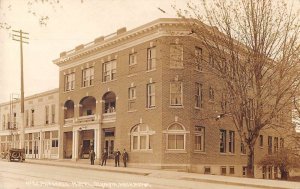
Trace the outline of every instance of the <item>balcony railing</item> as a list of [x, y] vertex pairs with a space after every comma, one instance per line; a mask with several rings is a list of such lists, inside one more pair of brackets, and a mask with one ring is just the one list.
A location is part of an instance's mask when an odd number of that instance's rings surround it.
[[90, 122], [95, 121], [95, 115], [88, 115], [86, 116], [82, 116], [78, 117], [78, 122]]
[[74, 122], [74, 118], [66, 118], [68, 119], [64, 119], [64, 123], [65, 125], [69, 124], [73, 124]]
[[116, 118], [116, 112], [111, 112], [113, 113], [104, 113], [103, 116], [103, 120], [101, 121], [106, 122], [115, 122]]

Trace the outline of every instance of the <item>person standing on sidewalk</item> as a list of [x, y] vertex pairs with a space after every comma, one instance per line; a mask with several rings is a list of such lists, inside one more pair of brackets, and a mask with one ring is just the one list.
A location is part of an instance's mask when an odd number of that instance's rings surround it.
[[93, 149], [91, 149], [90, 153], [90, 157], [91, 165], [94, 165], [95, 155], [95, 153]]
[[122, 157], [124, 165], [124, 167], [127, 167], [128, 155], [128, 154], [124, 148], [123, 152]]
[[103, 154], [102, 152], [102, 158], [101, 156], [102, 160], [101, 166], [103, 166], [103, 164], [106, 165], [106, 161], [108, 157], [108, 153], [107, 150], [104, 150]]
[[114, 154], [115, 162], [115, 167], [117, 167], [118, 166], [119, 168], [119, 162], [120, 156], [121, 154], [119, 150], [117, 148], [117, 152], [116, 150]]

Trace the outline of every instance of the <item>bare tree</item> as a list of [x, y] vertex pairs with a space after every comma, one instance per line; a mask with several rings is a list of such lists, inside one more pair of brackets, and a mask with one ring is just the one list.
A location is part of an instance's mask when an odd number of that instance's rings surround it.
[[254, 147], [257, 139], [262, 129], [273, 128], [287, 127], [292, 124], [277, 124], [278, 117], [284, 114], [287, 119], [291, 118], [290, 114], [294, 96], [300, 83], [299, 79], [299, 57], [300, 53], [299, 38], [299, 24], [298, 15], [294, 13], [293, 9], [282, 1], [278, 0], [238, 0], [234, 1], [226, 0], [214, 0], [213, 2], [204, 0], [200, 0], [199, 4], [188, 3], [187, 10], [178, 10], [178, 14], [191, 30], [190, 35], [199, 40], [205, 48], [209, 57], [207, 61], [203, 61], [203, 69], [213, 75], [222, 86], [221, 90], [228, 95], [227, 102], [228, 112], [231, 116], [242, 141], [247, 147], [247, 177], [254, 177]]

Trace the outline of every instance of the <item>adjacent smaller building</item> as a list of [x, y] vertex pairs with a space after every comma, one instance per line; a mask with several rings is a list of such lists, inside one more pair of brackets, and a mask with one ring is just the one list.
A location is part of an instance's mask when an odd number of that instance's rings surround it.
[[[26, 158], [38, 158], [55, 159], [59, 158], [58, 148], [59, 140], [58, 107], [58, 88], [45, 92], [26, 97], [25, 100], [24, 124], [25, 128], [25, 145]], [[0, 152], [3, 153], [11, 148], [21, 148], [20, 138], [21, 130], [20, 124], [21, 122], [20, 105], [20, 98], [13, 98], [10, 102], [0, 104], [0, 121], [1, 125], [0, 130]]]

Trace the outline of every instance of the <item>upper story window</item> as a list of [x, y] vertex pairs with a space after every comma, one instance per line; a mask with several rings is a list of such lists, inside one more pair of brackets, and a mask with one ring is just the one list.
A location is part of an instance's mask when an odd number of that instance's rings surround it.
[[93, 85], [94, 79], [94, 67], [90, 67], [90, 68], [83, 69], [82, 72], [82, 85], [83, 87], [87, 87]]
[[107, 62], [103, 64], [103, 82], [111, 81], [116, 79], [116, 62], [114, 59], [113, 61]]
[[55, 104], [52, 104], [51, 107], [51, 123], [55, 123]]
[[215, 96], [214, 91], [214, 90], [210, 85], [209, 90], [209, 100], [214, 101]]
[[29, 110], [26, 110], [25, 113], [25, 126], [28, 127], [29, 125]]
[[135, 105], [136, 97], [136, 87], [130, 87], [128, 90], [128, 110], [131, 111], [129, 110], [134, 110], [136, 109]]
[[276, 153], [278, 151], [279, 145], [278, 137], [274, 137], [274, 152]]
[[220, 152], [222, 153], [226, 153], [226, 130], [220, 129]]
[[260, 135], [259, 138], [259, 146], [262, 147], [263, 147], [263, 135]]
[[129, 54], [129, 66], [137, 64], [137, 53], [132, 53], [134, 54]]
[[273, 148], [272, 143], [272, 136], [268, 136], [268, 154], [272, 154], [272, 146]]
[[196, 70], [201, 71], [202, 71], [203, 67], [202, 62], [203, 61], [202, 48], [196, 47], [195, 48], [195, 60]]
[[34, 126], [34, 114], [35, 110], [33, 109], [31, 109], [31, 126]]
[[195, 151], [197, 151], [204, 152], [205, 150], [205, 127], [199, 126], [195, 126]]
[[65, 85], [64, 87], [65, 91], [70, 91], [74, 90], [75, 86], [75, 73], [71, 73], [66, 75], [65, 76]]
[[226, 94], [224, 93], [222, 93], [221, 106], [222, 112], [226, 113], [225, 112], [227, 111], [227, 101]]
[[156, 47], [151, 47], [153, 48], [148, 48], [147, 53], [147, 70], [152, 70], [156, 69]]
[[202, 108], [203, 106], [203, 95], [202, 84], [198, 83], [195, 83], [195, 107], [198, 108]]
[[183, 68], [183, 45], [176, 44], [172, 44], [170, 47], [170, 68]]
[[155, 107], [155, 85], [154, 83], [151, 83], [147, 84], [147, 108]]
[[49, 124], [49, 107], [47, 104], [45, 107], [45, 124]]
[[178, 81], [175, 81], [170, 83], [170, 105], [173, 106], [182, 106], [183, 104], [183, 91], [182, 82]]
[[242, 142], [241, 141], [241, 146], [240, 150], [241, 154], [246, 154], [246, 147], [244, 143]]
[[2, 130], [5, 130], [5, 124], [6, 126], [5, 122], [6, 118], [4, 114], [3, 113], [2, 120]]

